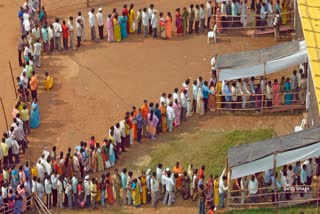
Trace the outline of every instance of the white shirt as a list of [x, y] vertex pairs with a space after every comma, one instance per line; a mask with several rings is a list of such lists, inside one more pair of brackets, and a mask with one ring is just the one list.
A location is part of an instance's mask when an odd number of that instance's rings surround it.
[[114, 139], [116, 143], [120, 143], [121, 142], [121, 138], [120, 129], [119, 131], [120, 127], [119, 129], [114, 126]]
[[166, 98], [165, 100], [165, 104], [167, 107], [170, 103], [172, 101], [168, 98]]
[[52, 189], [57, 189], [58, 182], [58, 178], [56, 175], [55, 177], [53, 173], [51, 176]]
[[174, 185], [175, 185], [173, 179], [171, 178], [165, 177], [166, 191], [169, 191], [167, 192], [172, 191], [173, 191]]
[[162, 171], [161, 169], [157, 167], [156, 170], [156, 175], [159, 182], [160, 184], [162, 180], [162, 174], [163, 176]]
[[237, 81], [236, 86], [237, 94], [239, 95], [243, 95], [242, 86], [241, 87], [241, 82]]
[[173, 93], [173, 97], [172, 95], [174, 101], [177, 100], [178, 100], [179, 104], [180, 103], [180, 99], [178, 93]]
[[46, 194], [51, 194], [52, 192], [52, 186], [49, 180], [47, 178], [45, 181], [45, 190]]
[[56, 23], [51, 24], [53, 25], [54, 35], [56, 37], [61, 37], [62, 27], [60, 23], [54, 22]]
[[306, 165], [306, 173], [308, 177], [311, 177], [312, 175], [312, 168], [310, 163], [309, 160], [306, 160], [301, 166], [301, 170], [303, 167], [303, 165]]
[[157, 18], [156, 14], [152, 14], [151, 22], [152, 28], [157, 28]]
[[85, 194], [86, 196], [91, 194], [90, 182], [87, 180], [85, 180], [84, 183], [84, 188]]
[[25, 31], [29, 32], [31, 29], [30, 23], [29, 20], [28, 21], [24, 21], [23, 23]]
[[142, 25], [144, 26], [148, 26], [149, 18], [147, 13], [146, 12], [142, 12]]
[[166, 100], [162, 95], [160, 98], [160, 105], [163, 101], [166, 106]]
[[73, 32], [74, 28], [73, 30], [73, 25], [69, 19], [67, 23], [67, 24], [69, 32]]
[[27, 22], [29, 22], [30, 15], [28, 13], [24, 13], [23, 16], [23, 22], [29, 21]]
[[88, 13], [89, 19], [89, 26], [91, 27], [95, 26], [95, 18], [93, 13], [91, 12]]
[[272, 93], [272, 87], [268, 85], [267, 84], [266, 90], [267, 94], [266, 95], [267, 99], [272, 99], [273, 98]]
[[152, 19], [153, 11], [154, 10], [150, 8], [149, 7], [147, 11], [148, 19], [151, 20]]
[[242, 91], [245, 95], [246, 94], [250, 95], [250, 92], [247, 87], [247, 84], [244, 80], [243, 82], [242, 87]]
[[81, 35], [82, 28], [81, 30], [81, 26], [77, 21], [76, 26], [76, 34], [79, 38]]
[[210, 3], [208, 2], [207, 1], [206, 6], [207, 15], [208, 17], [212, 16], [212, 7]]
[[171, 121], [172, 119], [172, 122], [175, 118], [174, 110], [171, 106], [167, 106], [167, 110], [166, 108], [167, 112], [167, 119]]
[[103, 26], [103, 13], [101, 12], [100, 12], [96, 13], [96, 14], [98, 26]]
[[36, 40], [40, 39], [41, 31], [40, 33], [40, 28], [33, 28], [32, 30], [32, 34], [36, 39]]
[[228, 190], [228, 187], [225, 186], [222, 179], [222, 177], [221, 175], [219, 182], [219, 193], [223, 193], [223, 192]]
[[57, 183], [57, 188], [58, 194], [64, 193], [63, 192], [63, 187], [62, 183], [58, 178]]
[[122, 137], [126, 137], [125, 130], [125, 121], [123, 120], [121, 121], [120, 121], [119, 125], [120, 123], [120, 133]]
[[181, 105], [183, 108], [187, 108], [187, 97], [186, 96], [182, 91], [180, 96], [181, 100]]
[[39, 163], [36, 164], [37, 173], [38, 177], [42, 179], [44, 178], [44, 175], [45, 171], [43, 166]]
[[249, 194], [256, 194], [258, 191], [258, 183], [256, 177], [253, 182], [251, 179], [250, 179], [248, 183], [248, 186]]
[[152, 192], [159, 191], [159, 181], [156, 179], [152, 177], [150, 180], [150, 188]]
[[204, 9], [200, 7], [199, 15], [200, 19], [205, 19], [205, 16]]
[[40, 56], [41, 54], [41, 46], [42, 46], [40, 42], [36, 42], [35, 44], [34, 42], [34, 55], [36, 56]]
[[50, 27], [46, 28], [48, 29], [48, 39], [50, 40], [54, 37], [54, 33], [52, 28]]

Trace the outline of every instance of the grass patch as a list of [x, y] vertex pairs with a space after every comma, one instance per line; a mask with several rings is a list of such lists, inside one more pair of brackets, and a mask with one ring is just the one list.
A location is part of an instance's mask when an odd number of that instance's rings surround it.
[[181, 137], [173, 139], [168, 139], [162, 140], [162, 143], [157, 144], [150, 153], [151, 160], [142, 168], [150, 168], [154, 170], [159, 162], [163, 163], [164, 167], [174, 168], [175, 162], [179, 161], [185, 170], [186, 170], [189, 164], [193, 164], [198, 169], [203, 163], [206, 167], [206, 175], [213, 174], [220, 174], [225, 166], [228, 149], [234, 146], [244, 144], [252, 143], [273, 137], [273, 129], [257, 129], [255, 130], [246, 130], [242, 131], [236, 130], [228, 132], [204, 131], [199, 131], [188, 134], [181, 134]]
[[312, 206], [298, 206], [294, 207], [277, 209], [271, 208], [252, 209], [250, 210], [236, 210], [227, 212], [227, 214], [268, 214], [272, 213], [281, 214], [299, 214], [302, 212], [305, 214], [312, 214], [316, 213], [316, 209], [314, 204], [312, 208]]

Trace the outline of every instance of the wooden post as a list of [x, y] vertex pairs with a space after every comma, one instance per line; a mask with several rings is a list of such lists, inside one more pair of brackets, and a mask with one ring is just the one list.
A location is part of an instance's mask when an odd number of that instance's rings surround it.
[[319, 191], [320, 184], [319, 175], [318, 178], [318, 184], [317, 188], [316, 201], [317, 199], [316, 204], [317, 204], [316, 209], [316, 213], [318, 213], [318, 209], [320, 196]]
[[15, 93], [16, 99], [18, 97], [16, 88], [14, 79], [13, 72], [10, 60], [9, 62], [9, 65], [12, 79], [13, 86]]
[[[274, 178], [273, 182], [274, 186], [274, 190], [273, 194], [275, 199], [275, 203], [276, 201], [277, 203], [277, 194], [276, 187], [277, 189], [276, 180], [276, 175], [275, 177], [276, 171], [276, 152], [274, 152], [273, 168], [273, 180]], [[278, 205], [278, 204], [276, 203], [275, 206], [277, 209]]]
[[[229, 173], [227, 173], [228, 178], [227, 183], [228, 190], [227, 191], [227, 203], [226, 207], [228, 212], [229, 210], [229, 205], [230, 203], [229, 198], [231, 195], [230, 190], [229, 192], [231, 185], [230, 186], [231, 182], [231, 178], [232, 172], [231, 167]], [[230, 200], [232, 200], [231, 198]]]
[[264, 92], [266, 88], [267, 83], [266, 80], [266, 71], [265, 66], [266, 68], [266, 64], [264, 61], [264, 68], [263, 66], [264, 72], [264, 76], [263, 74], [264, 82], [264, 90], [262, 92], [262, 102], [261, 111], [263, 114], [263, 111], [265, 103], [264, 104], [265, 100], [264, 97], [265, 93]]
[[87, 8], [89, 8], [89, 0], [87, 0]]
[[5, 109], [4, 107], [2, 98], [0, 96], [0, 100], [3, 112], [5, 122], [7, 130], [8, 131], [9, 130], [8, 125], [6, 114]]

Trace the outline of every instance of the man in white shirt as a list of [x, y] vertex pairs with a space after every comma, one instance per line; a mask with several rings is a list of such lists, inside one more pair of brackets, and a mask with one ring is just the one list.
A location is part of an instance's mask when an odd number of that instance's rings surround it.
[[187, 91], [185, 88], [183, 92], [182, 91], [180, 96], [181, 100], [181, 119], [185, 119], [187, 114], [187, 106], [188, 108], [187, 99]]
[[151, 192], [152, 202], [151, 201], [152, 207], [154, 207], [155, 209], [156, 203], [159, 199], [160, 194], [159, 189], [160, 185], [159, 184], [159, 180], [157, 178], [156, 172], [153, 172], [152, 174], [152, 178], [150, 180], [150, 188]]
[[95, 19], [94, 14], [95, 10], [93, 7], [89, 13], [88, 12], [89, 20], [89, 25], [91, 33], [91, 40], [95, 41], [96, 39], [95, 23]]
[[237, 102], [237, 108], [241, 108], [241, 104], [240, 103], [242, 100], [242, 98], [244, 94], [242, 90], [242, 87], [241, 83], [242, 85], [242, 80], [240, 79], [239, 78], [236, 84], [237, 100], [238, 104]]
[[273, 27], [273, 5], [272, 0], [268, 0], [267, 6], [268, 12], [267, 10], [268, 14], [267, 19], [267, 24], [269, 27]]
[[104, 32], [104, 26], [103, 17], [102, 8], [99, 8], [98, 11], [98, 13], [96, 14], [98, 26], [100, 40], [103, 40], [104, 36], [103, 34]]
[[194, 12], [195, 16], [194, 18], [195, 24], [195, 33], [199, 33], [199, 29], [200, 17], [200, 8], [198, 4], [196, 4]]
[[63, 206], [63, 198], [64, 194], [62, 181], [60, 179], [58, 174], [57, 176], [57, 192], [58, 196], [57, 199], [59, 204], [59, 208], [61, 208], [62, 210]]
[[48, 40], [50, 41], [50, 45], [49, 48], [50, 52], [53, 52], [54, 50], [55, 43], [54, 32], [54, 28], [52, 23], [47, 29], [48, 31]]
[[117, 153], [119, 153], [121, 146], [121, 138], [120, 125], [118, 122], [114, 127], [114, 140], [116, 144], [116, 149]]
[[172, 107], [173, 103], [172, 105], [172, 102], [170, 102], [169, 105], [168, 104], [166, 111], [167, 109], [167, 121], [168, 131], [171, 132], [172, 132], [172, 130], [173, 122], [175, 118], [174, 109]]
[[151, 23], [154, 7], [153, 3], [152, 5], [151, 3], [150, 5], [147, 12], [149, 24], [149, 33], [151, 36], [153, 31], [152, 27], [152, 23]]
[[75, 47], [74, 34], [73, 19], [73, 18], [74, 17], [70, 16], [68, 21], [67, 24], [69, 32], [70, 44], [70, 45], [74, 51], [75, 50], [77, 49]]
[[177, 88], [176, 89], [175, 87], [174, 92], [172, 96], [174, 102], [176, 99], [178, 102], [179, 103], [180, 103], [180, 99], [178, 93], [179, 89]]
[[243, 26], [245, 29], [247, 25], [247, 15], [248, 11], [247, 13], [248, 8], [247, 4], [247, 0], [244, 0], [241, 5], [240, 12], [240, 22]]
[[251, 175], [251, 177], [248, 183], [248, 187], [250, 199], [252, 203], [255, 203], [257, 198], [256, 195], [258, 192], [258, 183], [256, 178], [255, 175]]
[[165, 182], [166, 188], [165, 186], [166, 190], [163, 201], [163, 205], [166, 205], [171, 206], [172, 201], [174, 197], [173, 188], [174, 190], [175, 184], [172, 177], [171, 176], [171, 172], [169, 171], [167, 172], [166, 172], [164, 176], [165, 176], [164, 180]]
[[24, 30], [26, 32], [30, 32], [31, 28], [31, 16], [29, 19], [23, 22]]
[[221, 178], [220, 176], [219, 185], [219, 191], [220, 199], [219, 204], [220, 208], [224, 208], [224, 205], [225, 191], [229, 190], [228, 189], [228, 187], [224, 184], [227, 180], [227, 176], [222, 176]]
[[182, 87], [186, 90], [187, 90], [186, 96], [187, 102], [187, 115], [185, 116], [192, 116], [191, 111], [191, 106], [190, 101], [191, 101], [190, 97], [190, 93], [189, 89], [190, 79], [186, 79], [186, 81], [182, 83]]
[[52, 24], [53, 26], [54, 35], [55, 41], [56, 49], [60, 51], [62, 50], [61, 43], [61, 39], [62, 27], [60, 23], [59, 22], [59, 18], [56, 18], [55, 20], [56, 22]]
[[53, 199], [53, 207], [56, 207], [58, 200], [58, 189], [57, 191], [58, 186], [56, 185], [58, 185], [58, 181], [57, 172], [55, 171], [53, 171], [53, 175], [52, 173], [51, 178], [52, 191]]
[[91, 195], [91, 188], [89, 179], [89, 175], [87, 175], [85, 176], [84, 185], [84, 189], [86, 197], [86, 207], [88, 208], [90, 207]]
[[157, 179], [159, 183], [159, 193], [158, 191], [159, 195], [160, 195], [162, 191], [162, 175], [163, 177], [162, 170], [162, 165], [163, 164], [159, 163], [156, 169], [156, 173]]
[[210, 24], [212, 13], [212, 7], [211, 5], [212, 1], [210, 0], [208, 0], [206, 4], [207, 18], [207, 27], [210, 31]]
[[157, 37], [157, 27], [158, 23], [157, 16], [157, 11], [155, 10], [153, 10], [152, 19], [151, 17], [152, 32], [152, 37], [155, 38]]
[[[144, 37], [147, 37], [148, 32], [148, 28], [149, 20], [147, 12], [147, 8], [143, 8], [142, 15], [142, 25], [143, 27]], [[150, 22], [151, 24], [151, 20], [150, 18]]]
[[200, 32], [204, 32], [205, 24], [205, 15], [204, 8], [204, 4], [202, 4], [201, 3], [199, 12], [200, 22]]
[[76, 19], [77, 23], [79, 23], [81, 27], [81, 41], [84, 41], [85, 39], [84, 23], [84, 17], [83, 17], [81, 12], [79, 10], [78, 15], [78, 17]]
[[38, 178], [40, 178], [41, 182], [43, 182], [45, 172], [44, 168], [41, 163], [41, 159], [40, 158], [36, 164], [36, 166]]
[[80, 25], [81, 20], [79, 19], [77, 19], [76, 22], [76, 29], [77, 43], [77, 48], [79, 48], [81, 44], [82, 29], [81, 24]]
[[192, 90], [193, 99], [192, 102], [192, 109], [193, 113], [196, 113], [197, 100], [198, 92], [198, 81], [196, 80], [193, 81]]
[[246, 79], [243, 81], [242, 88], [243, 95], [242, 98], [242, 107], [243, 109], [247, 107], [246, 106], [247, 97], [251, 95], [250, 91], [248, 89], [248, 85], [247, 87], [248, 81], [248, 79]]
[[164, 91], [161, 95], [160, 100], [160, 105], [163, 101], [166, 106], [166, 94]]
[[42, 45], [38, 39], [35, 44], [34, 42], [34, 54], [33, 52], [34, 58], [34, 62], [36, 66], [36, 67], [40, 68], [41, 64], [41, 49]]

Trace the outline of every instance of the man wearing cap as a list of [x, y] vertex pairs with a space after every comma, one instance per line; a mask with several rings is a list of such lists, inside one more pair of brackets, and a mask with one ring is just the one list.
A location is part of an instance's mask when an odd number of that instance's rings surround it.
[[104, 32], [104, 26], [103, 17], [102, 8], [99, 8], [97, 14], [96, 14], [98, 26], [99, 34], [100, 39], [103, 40], [104, 36], [103, 34]]
[[86, 208], [89, 208], [90, 207], [91, 197], [91, 190], [89, 178], [89, 175], [86, 175], [85, 178], [84, 184], [84, 188], [86, 199]]
[[96, 39], [95, 23], [95, 19], [94, 14], [95, 10], [93, 7], [89, 13], [88, 12], [89, 20], [89, 25], [91, 32], [91, 40], [95, 41]]

